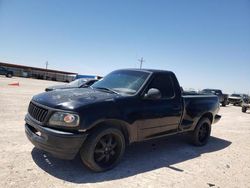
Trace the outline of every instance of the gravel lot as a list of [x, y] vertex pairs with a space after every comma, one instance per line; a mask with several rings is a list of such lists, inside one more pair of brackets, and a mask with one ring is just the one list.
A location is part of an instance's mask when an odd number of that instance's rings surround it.
[[[75, 187], [79, 186], [90, 187], [197, 187], [250, 187], [250, 113], [245, 114], [241, 112], [241, 108], [232, 106], [225, 107], [221, 107], [220, 114], [223, 116], [220, 122], [214, 125], [212, 129], [212, 136], [209, 144], [204, 147], [195, 147], [188, 144], [186, 138], [182, 136], [174, 136], [163, 140], [144, 143], [134, 144], [128, 148], [124, 157], [120, 164], [113, 170], [103, 173], [94, 173], [82, 166], [79, 157], [72, 161], [59, 160], [47, 155], [41, 151], [37, 150], [33, 146], [27, 139], [24, 132], [24, 119], [30, 99], [34, 94], [42, 92], [46, 86], [57, 84], [56, 82], [21, 78], [7, 78], [0, 76], [0, 126], [0, 187]], [[16, 81], [20, 82], [20, 86], [9, 86], [8, 84]]]

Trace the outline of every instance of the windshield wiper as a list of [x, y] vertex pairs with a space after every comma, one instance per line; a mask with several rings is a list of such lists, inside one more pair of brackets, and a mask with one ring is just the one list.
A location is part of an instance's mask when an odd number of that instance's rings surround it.
[[120, 94], [114, 90], [110, 89], [111, 88], [101, 87], [95, 87], [95, 89], [98, 89], [108, 91], [116, 94]]

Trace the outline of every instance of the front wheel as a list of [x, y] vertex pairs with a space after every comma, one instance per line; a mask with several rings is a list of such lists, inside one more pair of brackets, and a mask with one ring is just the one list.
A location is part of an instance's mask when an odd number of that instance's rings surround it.
[[99, 172], [105, 171], [111, 169], [119, 162], [123, 155], [125, 150], [125, 139], [122, 132], [118, 129], [113, 127], [105, 128], [103, 128], [105, 127], [94, 130], [91, 135], [91, 132], [90, 134], [80, 151], [80, 155], [83, 163], [89, 168], [94, 171]]
[[211, 131], [211, 121], [207, 118], [202, 118], [198, 123], [194, 131], [193, 131], [191, 135], [192, 139], [192, 143], [197, 146], [201, 146], [206, 145], [210, 137]]
[[8, 73], [6, 76], [6, 77], [11, 78], [12, 76], [12, 74]]

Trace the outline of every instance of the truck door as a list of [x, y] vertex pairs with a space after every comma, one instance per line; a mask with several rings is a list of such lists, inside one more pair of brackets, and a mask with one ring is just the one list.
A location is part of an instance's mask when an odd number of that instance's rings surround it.
[[142, 99], [143, 110], [142, 113], [143, 120], [140, 125], [138, 130], [139, 136], [141, 140], [173, 133], [177, 131], [180, 121], [182, 113], [182, 102], [180, 94], [177, 95], [174, 88], [178, 86], [179, 88], [179, 84], [175, 86], [170, 74], [166, 73], [157, 73], [147, 87], [145, 91], [146, 94], [149, 89], [154, 88], [158, 89], [161, 93], [162, 97], [159, 99]]

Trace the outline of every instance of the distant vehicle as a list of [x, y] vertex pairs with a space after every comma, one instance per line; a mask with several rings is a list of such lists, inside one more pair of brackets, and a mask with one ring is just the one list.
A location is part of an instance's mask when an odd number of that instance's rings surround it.
[[58, 89], [66, 89], [79, 88], [89, 86], [96, 82], [97, 81], [99, 80], [95, 79], [90, 79], [80, 78], [82, 79], [78, 79], [71, 82], [67, 84], [58, 85], [47, 87], [45, 90], [46, 92], [51, 91]]
[[0, 75], [5, 75], [7, 77], [11, 78], [13, 75], [13, 71], [11, 71], [3, 67], [0, 67]]
[[250, 110], [250, 101], [249, 96], [247, 99], [246, 96], [243, 100], [242, 107], [242, 112], [245, 113], [249, 108]]
[[250, 104], [243, 104], [242, 107], [242, 112], [245, 113], [246, 113], [247, 110], [250, 109]]
[[183, 87], [180, 87], [181, 89], [182, 94], [185, 95], [195, 95], [199, 94], [196, 90], [192, 89], [185, 89], [184, 91]]
[[206, 144], [210, 137], [211, 129], [211, 125], [219, 121], [221, 116], [217, 114], [220, 108], [219, 100], [217, 96], [211, 95], [183, 95], [177, 79], [173, 72], [160, 70], [130, 69], [125, 69], [112, 72], [99, 81], [95, 83], [90, 87], [73, 89], [68, 91], [57, 90], [53, 92], [44, 92], [33, 97], [28, 108], [28, 113], [25, 118], [25, 131], [28, 138], [36, 147], [53, 155], [56, 157], [64, 159], [74, 159], [79, 152], [82, 162], [91, 170], [99, 172], [108, 170], [114, 167], [121, 159], [125, 151], [126, 145], [137, 142], [183, 133], [188, 133], [193, 143], [198, 146], [202, 146]]
[[242, 106], [243, 102], [245, 99], [249, 99], [249, 96], [245, 94], [232, 94], [228, 99], [230, 104]]
[[183, 95], [198, 95], [198, 92], [194, 90], [185, 90], [181, 93], [183, 93]]
[[226, 106], [228, 103], [228, 94], [223, 94], [222, 90], [216, 89], [205, 89], [203, 90], [199, 93], [206, 94], [213, 94], [218, 96], [219, 100], [222, 105], [222, 106]]

